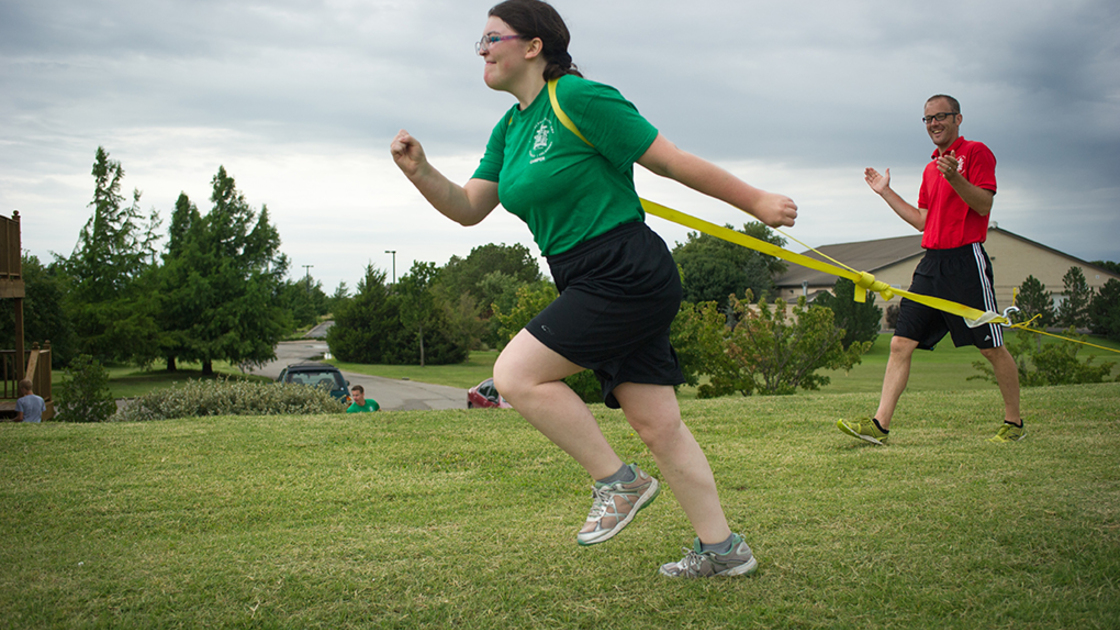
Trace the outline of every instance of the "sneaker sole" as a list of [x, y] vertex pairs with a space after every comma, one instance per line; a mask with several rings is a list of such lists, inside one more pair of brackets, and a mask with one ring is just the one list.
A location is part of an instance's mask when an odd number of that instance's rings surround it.
[[[754, 574], [758, 567], [757, 559], [752, 555], [751, 559], [747, 562], [722, 572], [716, 574], [711, 577], [729, 577]], [[677, 576], [665, 571], [663, 567], [658, 573], [667, 577], [677, 578], [683, 576]]]
[[586, 538], [582, 538], [577, 533], [577, 543], [581, 546], [589, 546], [607, 541], [615, 536], [631, 522], [636, 514], [653, 502], [660, 493], [660, 483], [655, 479], [653, 479], [649, 489], [639, 497], [633, 510], [613, 528], [609, 530], [590, 533]]
[[881, 441], [871, 436], [858, 433], [858, 432], [853, 429], [842, 420], [838, 420], [837, 426], [840, 431], [848, 435], [877, 445], [884, 446], [885, 444]]

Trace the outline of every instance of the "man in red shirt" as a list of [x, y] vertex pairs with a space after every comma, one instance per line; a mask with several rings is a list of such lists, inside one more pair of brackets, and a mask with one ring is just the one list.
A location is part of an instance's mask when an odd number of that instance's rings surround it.
[[[927, 251], [915, 270], [910, 288], [912, 292], [944, 298], [985, 311], [996, 311], [990, 261], [982, 245], [987, 235], [988, 220], [996, 191], [995, 157], [985, 144], [965, 140], [958, 131], [963, 118], [956, 98], [938, 94], [926, 101], [923, 119], [928, 133], [936, 148], [925, 170], [916, 208], [890, 188], [890, 171], [881, 174], [871, 167], [865, 170], [865, 181], [904, 220], [923, 233], [922, 245]], [[914, 349], [931, 349], [949, 332], [956, 347], [974, 344], [991, 363], [1004, 401], [1006, 421], [990, 442], [1016, 442], [1024, 436], [1020, 412], [1018, 371], [1013, 358], [1003, 345], [1002, 328], [996, 323], [969, 328], [963, 319], [903, 298], [886, 368], [877, 415], [854, 422], [838, 421], [838, 429], [852, 436], [879, 445], [888, 439], [890, 423], [909, 376]]]

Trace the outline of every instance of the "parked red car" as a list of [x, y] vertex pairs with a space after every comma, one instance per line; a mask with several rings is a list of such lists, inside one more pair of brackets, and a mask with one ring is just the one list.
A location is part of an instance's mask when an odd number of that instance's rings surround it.
[[502, 397], [494, 386], [492, 378], [488, 378], [478, 385], [468, 390], [467, 403], [468, 408], [512, 408], [512, 406]]

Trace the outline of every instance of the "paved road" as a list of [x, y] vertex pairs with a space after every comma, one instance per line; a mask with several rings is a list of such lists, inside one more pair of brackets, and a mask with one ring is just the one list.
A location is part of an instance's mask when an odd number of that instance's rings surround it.
[[[351, 385], [358, 384], [363, 386], [367, 397], [377, 401], [383, 410], [466, 409], [466, 390], [452, 387], [343, 372], [344, 376]], [[282, 342], [276, 347], [277, 359], [251, 372], [275, 379], [286, 365], [300, 361], [320, 358], [328, 349], [326, 342], [318, 339], [310, 339], [302, 341]]]

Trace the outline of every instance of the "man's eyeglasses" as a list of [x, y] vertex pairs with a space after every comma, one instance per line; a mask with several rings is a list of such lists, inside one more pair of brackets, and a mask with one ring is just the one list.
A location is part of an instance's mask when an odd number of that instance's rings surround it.
[[930, 123], [936, 120], [936, 121], [940, 122], [945, 120], [948, 116], [954, 116], [958, 114], [957, 112], [942, 112], [930, 116], [926, 116], [922, 117], [922, 122], [928, 125]]
[[486, 35], [477, 43], [475, 45], [476, 54], [480, 54], [482, 51], [487, 50], [492, 46], [503, 41], [521, 38], [521, 35], [510, 35], [506, 36], [492, 35]]

